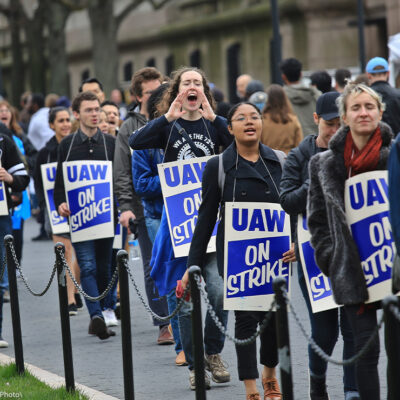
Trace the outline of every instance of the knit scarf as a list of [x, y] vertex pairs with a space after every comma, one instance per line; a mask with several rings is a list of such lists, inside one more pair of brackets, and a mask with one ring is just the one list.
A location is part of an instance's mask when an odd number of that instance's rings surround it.
[[350, 129], [347, 135], [344, 150], [344, 159], [347, 172], [352, 176], [362, 173], [374, 170], [379, 162], [380, 152], [382, 141], [380, 127], [378, 126], [363, 149], [359, 151], [354, 143]]

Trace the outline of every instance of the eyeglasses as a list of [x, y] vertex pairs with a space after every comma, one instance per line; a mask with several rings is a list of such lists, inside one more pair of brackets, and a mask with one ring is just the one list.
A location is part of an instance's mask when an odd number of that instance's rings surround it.
[[12, 112], [7, 108], [2, 108], [4, 109], [0, 109], [0, 113], [7, 113]]
[[242, 116], [232, 120], [232, 121], [239, 122], [244, 122], [248, 120], [252, 121], [256, 121], [261, 120], [261, 116], [257, 115], [253, 115], [249, 116]]

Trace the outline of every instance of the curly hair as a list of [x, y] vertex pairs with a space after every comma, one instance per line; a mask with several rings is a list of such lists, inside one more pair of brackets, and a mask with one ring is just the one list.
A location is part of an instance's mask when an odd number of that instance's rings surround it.
[[179, 86], [181, 82], [181, 78], [184, 73], [192, 71], [196, 72], [200, 74], [202, 78], [202, 82], [204, 90], [204, 93], [209, 103], [214, 111], [216, 107], [215, 101], [212, 95], [211, 90], [209, 85], [205, 73], [201, 69], [194, 67], [182, 67], [172, 73], [172, 79], [170, 85], [168, 89], [164, 94], [161, 100], [157, 105], [158, 115], [162, 115], [166, 113], [172, 103], [179, 94]]

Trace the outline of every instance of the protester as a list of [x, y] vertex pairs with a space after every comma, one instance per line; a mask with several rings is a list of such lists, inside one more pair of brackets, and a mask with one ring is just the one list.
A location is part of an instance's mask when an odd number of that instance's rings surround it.
[[[29, 183], [29, 177], [19, 154], [17, 147], [11, 139], [4, 135], [0, 134], [0, 159], [1, 163], [0, 172], [0, 181], [4, 184], [5, 198], [2, 200], [6, 202], [6, 206], [9, 210], [9, 215], [4, 215], [0, 216], [0, 260], [3, 260], [5, 256], [4, 249], [4, 236], [11, 233], [12, 228], [11, 224], [12, 202], [9, 190], [10, 189], [17, 192], [23, 191]], [[0, 285], [0, 348], [8, 347], [8, 343], [2, 338], [3, 300], [3, 289]], [[0, 268], [4, 267], [2, 262], [2, 264]]]
[[[97, 160], [112, 161], [114, 156], [115, 140], [111, 135], [104, 134], [97, 128], [100, 110], [100, 102], [97, 96], [91, 91], [81, 93], [73, 99], [72, 108], [76, 119], [80, 120], [80, 129], [75, 133], [66, 137], [60, 142], [58, 150], [58, 161], [56, 178], [54, 190], [54, 202], [60, 216], [67, 217], [71, 214], [66, 199], [62, 162], [82, 160]], [[111, 279], [111, 264], [112, 248], [114, 236], [99, 239], [82, 241], [73, 243], [81, 275], [82, 288], [89, 296], [96, 297], [105, 290]], [[102, 300], [93, 302], [85, 299], [91, 320], [88, 332], [97, 336], [103, 340], [115, 335], [114, 331], [110, 330], [107, 326], [114, 326], [118, 324], [114, 312], [113, 295], [111, 291]]]
[[105, 111], [101, 109], [100, 113], [98, 127], [102, 133], [109, 134], [110, 132], [110, 126], [107, 120], [107, 115]]
[[[208, 83], [203, 71], [193, 67], [183, 67], [175, 72], [169, 88], [158, 106], [158, 112], [160, 116], [138, 130], [129, 139], [129, 144], [134, 150], [152, 148], [164, 149], [164, 162], [182, 160], [200, 156], [209, 156], [217, 153], [220, 146], [227, 147], [232, 141], [224, 118], [214, 115], [214, 103]], [[224, 345], [224, 337], [207, 315], [205, 327], [205, 348], [207, 364], [212, 374], [213, 380], [218, 383], [230, 381], [230, 374], [226, 369], [220, 355]], [[164, 211], [161, 223], [153, 248], [153, 276], [158, 273], [164, 274], [169, 265], [173, 264], [175, 270], [185, 270], [185, 258], [175, 259], [169, 234], [167, 219]], [[226, 327], [227, 313], [222, 310], [222, 279], [217, 275], [214, 258], [210, 256], [205, 271], [209, 298], [219, 318]], [[179, 312], [179, 323], [180, 335], [184, 351], [190, 372], [189, 378], [191, 390], [195, 390], [195, 380], [193, 366], [190, 307], [186, 304]], [[177, 123], [185, 129], [186, 137], [184, 141], [182, 134], [178, 132]], [[170, 291], [177, 283], [171, 282]], [[209, 379], [205, 384], [209, 389]]]
[[107, 100], [100, 104], [102, 109], [106, 114], [107, 118], [107, 122], [109, 125], [109, 133], [114, 136], [117, 136], [119, 129], [120, 122], [118, 105], [113, 102]]
[[400, 132], [400, 122], [399, 118], [400, 112], [400, 90], [392, 87], [388, 81], [390, 72], [388, 63], [384, 58], [378, 57], [374, 57], [367, 63], [366, 70], [370, 87], [382, 96], [382, 100], [385, 105], [385, 109], [382, 117], [382, 121], [386, 122], [391, 128], [395, 136]]
[[90, 78], [83, 80], [79, 88], [79, 93], [86, 91], [90, 91], [96, 94], [96, 95], [99, 99], [101, 105], [105, 100], [105, 94], [104, 92], [102, 83], [96, 78]]
[[314, 134], [317, 133], [315, 124], [312, 116], [315, 109], [317, 99], [321, 93], [315, 88], [306, 86], [301, 82], [302, 74], [302, 64], [296, 58], [289, 58], [284, 60], [280, 64], [280, 68], [284, 85], [285, 83], [284, 89], [292, 105], [293, 109], [299, 120], [304, 135]]
[[[53, 234], [51, 226], [49, 213], [47, 209], [41, 169], [41, 165], [57, 162], [57, 157], [59, 145], [62, 139], [71, 133], [71, 127], [70, 114], [68, 109], [64, 107], [53, 107], [49, 113], [49, 126], [54, 130], [55, 134], [39, 152], [37, 159], [34, 177], [36, 194], [41, 207], [46, 210], [45, 215], [45, 229], [49, 236], [51, 235], [54, 243], [62, 242], [65, 247], [65, 258], [78, 283], [80, 283], [80, 271], [76, 259], [75, 253], [71, 242], [69, 233]], [[69, 315], [76, 315], [78, 309], [83, 307], [81, 298], [68, 273], [66, 275]]]
[[[243, 202], [262, 202], [279, 203], [279, 197], [278, 189], [281, 173], [281, 164], [275, 152], [260, 143], [262, 128], [262, 119], [258, 108], [250, 103], [239, 103], [232, 108], [228, 115], [228, 130], [234, 137], [234, 142], [224, 151], [222, 159], [225, 176], [225, 183], [223, 188], [219, 188], [219, 157], [212, 158], [207, 164], [203, 173], [202, 188], [202, 201], [199, 211], [199, 215], [191, 245], [187, 265], [197, 265], [204, 269], [204, 262], [207, 246], [216, 222], [219, 208], [223, 209], [226, 202], [234, 201]], [[275, 370], [278, 360], [275, 325], [275, 317], [272, 318], [264, 331], [260, 336], [261, 344], [260, 357], [263, 368], [262, 379], [264, 390], [264, 398], [268, 400], [276, 400], [282, 398]], [[246, 390], [246, 399], [251, 400], [260, 399], [256, 383], [258, 376], [256, 349], [256, 342], [243, 346], [236, 345], [239, 379], [244, 382]], [[253, 335], [257, 327], [266, 316], [266, 312], [252, 311], [235, 311], [235, 338], [244, 339]], [[223, 277], [224, 243], [224, 212], [218, 225], [217, 244], [218, 274]], [[283, 255], [283, 262], [294, 261], [294, 249]], [[188, 285], [188, 271], [182, 278], [183, 288]], [[241, 189], [235, 191], [236, 187]]]
[[261, 143], [275, 149], [283, 151], [287, 154], [291, 149], [299, 145], [303, 137], [302, 129], [298, 119], [294, 114], [289, 100], [285, 92], [281, 86], [276, 84], [271, 84], [267, 90], [267, 101], [262, 112], [263, 122], [262, 126]]
[[237, 93], [236, 91], [237, 96], [240, 100], [244, 100], [246, 97], [246, 90], [247, 86], [253, 78], [248, 74], [242, 74], [237, 78], [236, 83]]
[[317, 89], [322, 93], [326, 93], [332, 91], [332, 79], [328, 72], [326, 71], [317, 71], [315, 72], [314, 72], [310, 75], [311, 85]]
[[[344, 188], [346, 179], [361, 173], [378, 170], [386, 170], [390, 146], [393, 135], [389, 126], [381, 122], [384, 106], [379, 95], [372, 89], [362, 84], [351, 84], [347, 85], [339, 100], [339, 109], [341, 118], [345, 126], [340, 129], [330, 141], [328, 150], [317, 154], [310, 160], [310, 183], [307, 206], [308, 227], [311, 235], [311, 244], [315, 251], [315, 259], [318, 266], [324, 274], [330, 278], [332, 292], [336, 303], [343, 306], [353, 333], [356, 354], [360, 351], [373, 335], [377, 325], [376, 303], [365, 304], [369, 297], [365, 278], [361, 264], [359, 251], [346, 220], [344, 205]], [[356, 361], [356, 375], [358, 391], [362, 400], [380, 400], [379, 378], [377, 369], [379, 354], [379, 335], [376, 335], [366, 352]]]
[[[289, 154], [284, 165], [280, 185], [280, 201], [284, 210], [297, 220], [298, 214], [306, 215], [307, 195], [309, 184], [308, 164], [313, 155], [327, 150], [329, 142], [340, 126], [339, 112], [336, 101], [340, 94], [336, 92], [330, 92], [321, 95], [318, 99], [314, 116], [315, 123], [318, 127], [318, 135], [309, 135], [294, 149]], [[307, 288], [305, 276], [299, 253], [299, 244], [296, 237], [295, 244], [299, 284], [306, 303], [311, 325], [311, 337], [324, 352], [331, 355], [338, 338], [339, 324], [344, 342], [343, 359], [350, 359], [354, 354], [354, 346], [353, 337], [349, 323], [343, 309], [334, 309], [313, 313]], [[314, 352], [310, 344], [308, 349], [310, 380], [310, 400], [328, 400], [326, 381], [327, 362]], [[344, 384], [345, 400], [359, 400], [353, 364], [344, 368]], [[338, 319], [338, 311], [340, 315], [340, 325]]]
[[[123, 227], [129, 229], [129, 219], [135, 219], [138, 223], [138, 238], [142, 259], [145, 283], [146, 296], [151, 309], [158, 315], [163, 317], [168, 315], [168, 306], [165, 298], [160, 298], [156, 287], [153, 280], [150, 276], [150, 264], [152, 244], [149, 238], [145, 222], [142, 204], [139, 197], [135, 192], [132, 182], [132, 157], [128, 142], [128, 139], [132, 134], [136, 130], [147, 123], [148, 116], [147, 103], [153, 91], [161, 85], [162, 79], [162, 74], [155, 68], [151, 67], [147, 67], [137, 71], [132, 78], [132, 89], [140, 105], [128, 112], [128, 116], [120, 128], [116, 141], [114, 160], [114, 189], [119, 205], [120, 216], [119, 220]], [[173, 343], [173, 338], [168, 329], [169, 324], [153, 318], [153, 325], [159, 327], [159, 334], [156, 342], [161, 345]]]
[[351, 73], [348, 69], [340, 68], [335, 71], [335, 89], [337, 92], [342, 93], [347, 83], [347, 81], [351, 79]]

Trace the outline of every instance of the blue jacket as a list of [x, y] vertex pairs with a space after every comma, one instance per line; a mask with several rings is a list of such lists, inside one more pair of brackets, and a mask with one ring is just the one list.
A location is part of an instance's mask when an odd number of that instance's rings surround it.
[[163, 159], [162, 150], [156, 149], [150, 149], [146, 150], [137, 150], [133, 152], [132, 159], [132, 175], [135, 192], [141, 197], [144, 210], [145, 217], [160, 219], [161, 217], [163, 205], [163, 200], [160, 182], [158, 174], [157, 164], [161, 163]]

